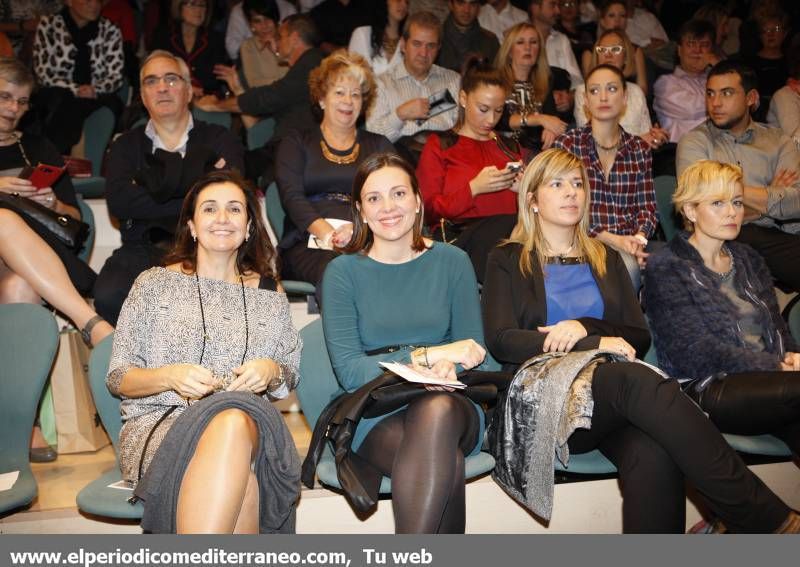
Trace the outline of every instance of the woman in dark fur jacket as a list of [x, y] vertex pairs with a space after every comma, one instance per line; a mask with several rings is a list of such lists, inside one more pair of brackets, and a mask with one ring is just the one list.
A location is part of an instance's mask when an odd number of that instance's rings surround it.
[[660, 366], [672, 376], [687, 383], [684, 388], [723, 432], [747, 435], [770, 433], [785, 441], [795, 455], [800, 454], [800, 353], [779, 312], [770, 274], [762, 258], [751, 247], [733, 241], [738, 234], [744, 217], [742, 171], [736, 166], [703, 160], [686, 169], [679, 180], [673, 203], [683, 217], [688, 231], [680, 234], [648, 261], [645, 302]]

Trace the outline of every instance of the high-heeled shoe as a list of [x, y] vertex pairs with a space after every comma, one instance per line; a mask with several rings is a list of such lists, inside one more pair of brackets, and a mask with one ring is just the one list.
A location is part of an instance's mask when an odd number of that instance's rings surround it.
[[30, 448], [29, 453], [29, 458], [30, 462], [39, 463], [51, 462], [57, 460], [58, 454], [55, 448], [49, 445], [46, 446]]

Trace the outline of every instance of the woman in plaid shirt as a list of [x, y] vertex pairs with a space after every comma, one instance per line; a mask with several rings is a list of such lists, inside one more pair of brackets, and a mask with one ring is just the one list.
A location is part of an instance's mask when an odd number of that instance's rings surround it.
[[644, 268], [648, 254], [645, 250], [649, 239], [655, 231], [658, 220], [652, 172], [652, 159], [649, 145], [640, 138], [624, 131], [619, 124], [626, 105], [626, 84], [622, 73], [614, 66], [603, 64], [592, 70], [586, 78], [586, 111], [591, 121], [584, 127], [571, 130], [556, 139], [554, 146], [567, 150], [581, 159], [587, 171], [591, 188], [590, 234], [609, 246], [620, 252], [631, 276], [635, 290], [639, 289], [641, 280], [639, 269]]

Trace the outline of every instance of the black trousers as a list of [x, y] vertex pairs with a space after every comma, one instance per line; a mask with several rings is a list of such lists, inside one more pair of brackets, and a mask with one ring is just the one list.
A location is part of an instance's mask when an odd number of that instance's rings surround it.
[[121, 308], [136, 278], [144, 271], [160, 264], [164, 252], [163, 248], [148, 244], [138, 243], [125, 243], [106, 260], [95, 281], [94, 289], [95, 307], [98, 314], [115, 327]]
[[750, 245], [763, 257], [773, 277], [777, 283], [789, 288], [793, 291], [800, 292], [800, 245], [800, 235], [786, 233], [774, 228], [767, 228], [750, 224], [742, 225], [737, 241]]
[[308, 249], [307, 242], [303, 241], [289, 248], [280, 250], [281, 266], [281, 278], [310, 282], [316, 286], [316, 298], [319, 305], [321, 305], [321, 281], [328, 263], [338, 256], [338, 253], [332, 251], [316, 249]]
[[623, 497], [623, 528], [626, 533], [683, 533], [685, 526], [684, 478], [690, 481], [707, 502], [711, 510], [733, 533], [758, 533], [775, 531], [785, 521], [790, 509], [753, 474], [699, 408], [682, 391], [677, 381], [665, 380], [641, 364], [623, 363], [600, 364], [593, 376], [594, 411], [590, 430], [578, 430], [569, 439], [570, 452], [578, 453], [597, 448], [618, 467]]
[[800, 372], [755, 372], [732, 374], [721, 380], [715, 381], [699, 394], [690, 388], [688, 392], [708, 414], [711, 420], [722, 432], [744, 435], [772, 434], [786, 442], [795, 455], [800, 455]]
[[478, 282], [483, 283], [488, 255], [497, 245], [500, 241], [509, 237], [517, 219], [517, 215], [496, 215], [489, 217], [481, 218], [469, 222], [455, 240], [453, 244], [467, 252], [474, 267]]

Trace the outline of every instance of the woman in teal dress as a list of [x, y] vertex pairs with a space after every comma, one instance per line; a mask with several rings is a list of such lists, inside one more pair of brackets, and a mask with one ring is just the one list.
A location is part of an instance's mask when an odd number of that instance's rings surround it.
[[[376, 154], [362, 163], [354, 179], [353, 202], [354, 234], [343, 255], [330, 262], [323, 279], [323, 323], [327, 346], [337, 378], [344, 389], [351, 392], [382, 374], [380, 361], [404, 362], [432, 378], [455, 379], [457, 370], [481, 366], [486, 356], [475, 273], [467, 255], [459, 248], [422, 238], [423, 206], [412, 166], [394, 154]], [[483, 411], [460, 393], [444, 386], [428, 385], [429, 394], [421, 396], [394, 413], [359, 422], [351, 449], [391, 479], [396, 533], [463, 533], [465, 525], [464, 456], [480, 451], [484, 425]]]

